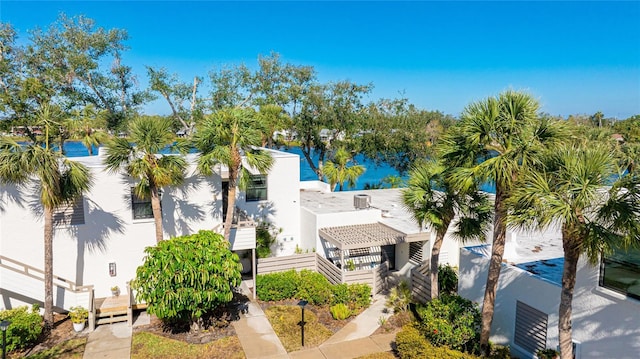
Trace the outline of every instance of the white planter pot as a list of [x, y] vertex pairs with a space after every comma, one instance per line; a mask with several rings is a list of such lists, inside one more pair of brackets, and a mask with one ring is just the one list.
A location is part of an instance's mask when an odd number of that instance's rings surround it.
[[85, 322], [81, 322], [83, 323], [73, 323], [73, 328], [75, 332], [80, 332], [84, 329], [85, 325]]

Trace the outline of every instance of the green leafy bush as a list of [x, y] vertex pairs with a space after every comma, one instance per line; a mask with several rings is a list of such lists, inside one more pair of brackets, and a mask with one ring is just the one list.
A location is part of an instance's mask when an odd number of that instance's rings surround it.
[[277, 229], [272, 223], [264, 221], [260, 221], [256, 227], [256, 252], [258, 258], [265, 258], [271, 256], [271, 247], [275, 242], [278, 234], [282, 232], [282, 229]]
[[470, 301], [457, 295], [445, 295], [417, 308], [417, 313], [419, 317], [419, 321], [417, 327], [432, 344], [438, 346], [447, 346], [453, 349], [469, 352], [478, 352], [479, 332], [481, 321], [480, 313], [476, 305]]
[[333, 318], [337, 320], [342, 320], [346, 319], [351, 316], [351, 310], [344, 304], [340, 303], [330, 307], [330, 311], [331, 313]]
[[332, 294], [331, 304], [337, 304], [339, 303], [346, 304], [350, 302], [350, 292], [349, 287], [346, 283], [343, 283], [331, 286]]
[[259, 275], [256, 278], [256, 289], [257, 295], [261, 300], [268, 301], [276, 301], [293, 298], [295, 297], [297, 292], [300, 281], [300, 275], [294, 270], [289, 270], [289, 271]]
[[356, 283], [348, 285], [349, 297], [349, 302], [354, 304], [354, 309], [366, 308], [370, 305], [371, 301], [371, 287], [366, 284], [362, 284]]
[[560, 354], [557, 350], [550, 348], [546, 348], [548, 349], [539, 350], [536, 352], [536, 356], [540, 359], [552, 359], [559, 358], [559, 354]]
[[331, 285], [324, 275], [310, 270], [303, 270], [299, 272], [300, 277], [300, 281], [297, 294], [296, 292], [297, 299], [303, 299], [308, 300], [310, 304], [320, 305], [325, 304], [330, 302], [332, 294]]
[[233, 299], [233, 288], [241, 283], [240, 266], [238, 256], [229, 250], [228, 243], [221, 234], [203, 230], [195, 234], [162, 241], [155, 246], [145, 248], [146, 256], [143, 265], [138, 267], [136, 279], [133, 283], [133, 287], [137, 292], [138, 299], [148, 302], [148, 311], [161, 319], [176, 323], [198, 323], [202, 315]]
[[304, 299], [315, 305], [332, 304], [336, 304], [340, 303], [345, 304], [354, 309], [366, 308], [370, 305], [371, 287], [365, 284], [353, 284], [349, 285], [345, 284], [331, 285], [328, 281], [322, 274], [308, 270], [303, 270], [297, 273], [294, 269], [290, 271], [258, 275], [256, 279], [256, 289], [258, 297], [262, 300], [267, 301], [276, 301], [294, 298], [297, 299]]
[[420, 331], [411, 325], [405, 325], [402, 329], [396, 336], [396, 345], [399, 356], [403, 359], [478, 359], [478, 357], [471, 354], [465, 353], [447, 348], [448, 347], [435, 347], [424, 337]]
[[458, 277], [457, 268], [448, 265], [444, 265], [440, 264], [438, 268], [438, 276], [439, 294], [456, 294], [458, 285]]
[[35, 343], [42, 332], [44, 323], [42, 318], [39, 313], [39, 306], [33, 305], [30, 311], [27, 306], [23, 306], [13, 309], [0, 311], [0, 321], [5, 320], [12, 321], [7, 329], [6, 334], [6, 348], [8, 352], [15, 350], [25, 348]]

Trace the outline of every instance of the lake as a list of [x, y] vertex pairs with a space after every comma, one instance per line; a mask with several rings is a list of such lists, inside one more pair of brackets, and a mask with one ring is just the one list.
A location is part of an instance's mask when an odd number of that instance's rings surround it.
[[[387, 164], [376, 165], [372, 160], [362, 155], [356, 155], [354, 159], [354, 163], [365, 166], [366, 170], [362, 176], [356, 181], [356, 186], [350, 190], [363, 190], [366, 184], [375, 185], [381, 183], [384, 178], [390, 176], [399, 176], [399, 174], [394, 168]], [[295, 154], [300, 156], [300, 181], [316, 180], [317, 176], [308, 164], [299, 147], [292, 147], [288, 149], [283, 147], [279, 149], [284, 152]], [[81, 157], [88, 156], [88, 151], [81, 142], [75, 141], [66, 141], [64, 147], [66, 155], [70, 157]], [[482, 189], [489, 192], [496, 191], [489, 185], [483, 185]], [[94, 147], [94, 154], [97, 154], [97, 148]], [[317, 156], [314, 156], [314, 161], [317, 161]], [[405, 176], [402, 178], [405, 180], [409, 177]]]

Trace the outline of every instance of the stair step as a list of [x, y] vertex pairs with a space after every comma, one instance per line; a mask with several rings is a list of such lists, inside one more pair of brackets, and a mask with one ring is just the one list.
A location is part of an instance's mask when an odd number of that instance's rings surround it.
[[99, 318], [95, 321], [97, 325], [104, 324], [109, 324], [119, 322], [125, 322], [128, 320], [126, 315], [124, 316], [119, 316], [111, 317]]
[[125, 309], [126, 310], [113, 310], [106, 312], [96, 312], [96, 317], [98, 318], [111, 317], [123, 315], [127, 315], [128, 313], [129, 312]]

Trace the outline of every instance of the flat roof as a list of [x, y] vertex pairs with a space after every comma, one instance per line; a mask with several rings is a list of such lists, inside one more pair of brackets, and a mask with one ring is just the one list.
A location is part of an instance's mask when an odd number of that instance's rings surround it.
[[[381, 215], [378, 221], [383, 224], [408, 235], [411, 234], [421, 233], [420, 228], [409, 212], [402, 206], [401, 189], [397, 188], [393, 189], [359, 190], [355, 191], [325, 192], [314, 190], [300, 190], [300, 206], [317, 215], [323, 214], [327, 214], [373, 210], [377, 210], [381, 211]], [[354, 196], [360, 194], [370, 195], [371, 200], [369, 209], [356, 209], [354, 206]], [[422, 232], [429, 232], [425, 228]]]

